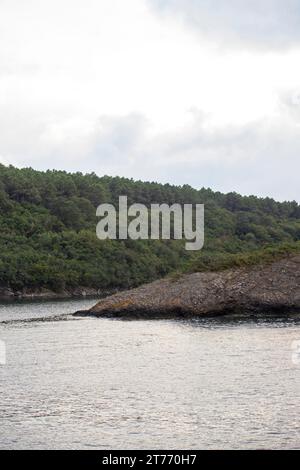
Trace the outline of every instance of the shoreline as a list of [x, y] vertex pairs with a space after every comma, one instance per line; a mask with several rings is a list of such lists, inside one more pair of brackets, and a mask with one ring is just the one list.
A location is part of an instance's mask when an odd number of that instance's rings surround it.
[[24, 289], [17, 291], [10, 288], [4, 287], [0, 287], [0, 302], [7, 303], [15, 302], [19, 301], [50, 300], [57, 300], [80, 299], [92, 298], [99, 299], [103, 298], [107, 296], [112, 295], [117, 292], [117, 289], [104, 290], [100, 289], [80, 287], [77, 287], [73, 289], [65, 289], [60, 291], [56, 291], [44, 288], [38, 289]]
[[183, 275], [178, 279], [161, 279], [134, 289], [120, 292], [99, 300], [97, 304], [88, 310], [75, 312], [74, 316], [88, 316], [118, 318], [160, 318], [181, 317], [185, 318], [213, 316], [239, 312], [259, 313], [268, 312], [300, 312], [300, 255], [296, 254], [277, 260], [272, 263], [231, 269], [220, 272], [199, 272]]

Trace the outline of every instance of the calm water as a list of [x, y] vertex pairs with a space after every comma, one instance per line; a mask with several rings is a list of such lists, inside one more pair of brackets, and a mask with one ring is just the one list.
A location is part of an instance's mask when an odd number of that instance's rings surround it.
[[6, 343], [7, 363], [0, 366], [1, 393], [0, 410], [0, 448], [111, 448], [115, 449], [186, 448], [300, 448], [300, 365], [293, 364], [291, 345], [293, 340], [300, 340], [300, 319], [294, 316], [285, 322], [279, 319], [270, 319], [266, 321], [227, 319], [192, 321], [126, 321], [72, 318], [68, 313], [91, 306], [95, 300], [0, 305], [0, 339]]

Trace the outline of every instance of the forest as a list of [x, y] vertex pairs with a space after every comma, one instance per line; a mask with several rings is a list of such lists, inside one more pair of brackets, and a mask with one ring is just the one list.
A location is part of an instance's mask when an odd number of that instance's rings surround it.
[[[277, 202], [270, 198], [261, 198], [254, 196], [242, 196], [234, 192], [225, 194], [203, 187], [197, 190], [187, 185], [179, 186], [149, 182], [136, 181], [120, 177], [98, 176], [94, 173], [86, 174], [52, 170], [42, 172], [29, 168], [19, 169], [12, 166], [0, 165], [0, 286], [20, 290], [24, 288], [46, 288], [57, 291], [78, 286], [101, 288], [129, 288], [154, 279], [178, 272], [194, 270], [221, 269], [231, 264], [236, 265], [263, 258], [265, 253], [269, 256], [298, 248], [300, 237], [300, 205], [296, 202]], [[189, 252], [184, 249], [184, 240], [99, 240], [96, 236], [96, 209], [98, 205], [107, 202], [117, 206], [120, 194], [128, 196], [128, 204], [141, 203], [148, 207], [152, 204], [205, 204], [205, 247], [199, 252]], [[199, 176], [199, 187], [206, 184]]]

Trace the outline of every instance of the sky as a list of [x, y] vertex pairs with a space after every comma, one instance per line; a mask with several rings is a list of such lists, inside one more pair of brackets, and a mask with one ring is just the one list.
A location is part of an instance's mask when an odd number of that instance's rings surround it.
[[300, 200], [300, 0], [28, 0], [0, 0], [0, 162], [21, 167], [28, 166], [42, 170], [50, 168], [114, 175], [181, 185], [188, 184], [197, 188], [210, 187], [214, 190], [273, 197], [278, 200]]

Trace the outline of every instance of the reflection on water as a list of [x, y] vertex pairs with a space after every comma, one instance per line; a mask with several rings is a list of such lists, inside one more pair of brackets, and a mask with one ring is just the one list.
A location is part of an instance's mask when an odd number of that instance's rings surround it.
[[168, 448], [300, 448], [299, 406], [300, 390], [300, 365], [292, 363], [291, 343], [300, 339], [299, 315], [290, 316], [287, 322], [277, 316], [264, 319], [219, 318], [188, 321], [123, 321], [89, 318], [73, 318], [69, 313], [94, 305], [94, 300], [79, 301], [24, 303], [0, 306], [0, 339], [6, 343], [7, 364], [0, 366], [0, 448], [7, 448]]

